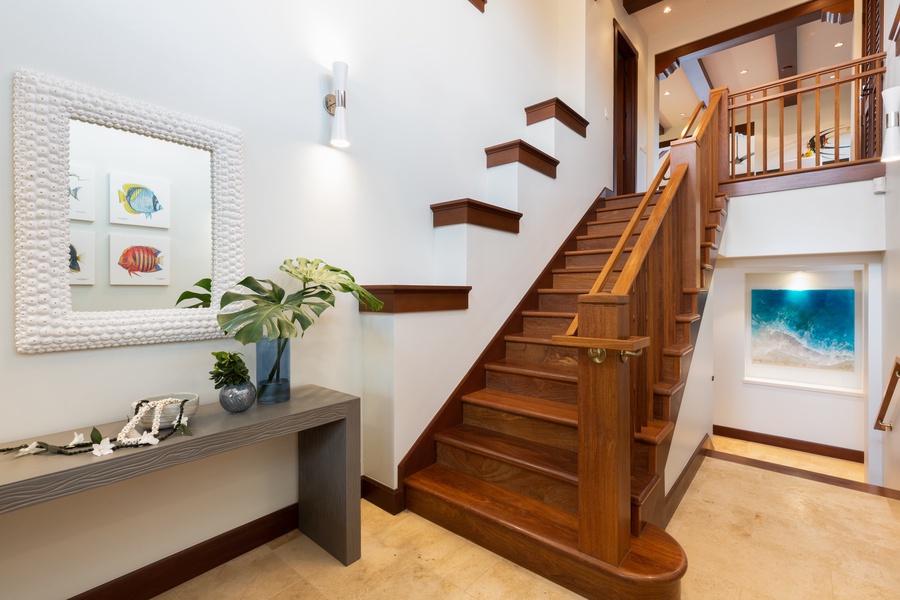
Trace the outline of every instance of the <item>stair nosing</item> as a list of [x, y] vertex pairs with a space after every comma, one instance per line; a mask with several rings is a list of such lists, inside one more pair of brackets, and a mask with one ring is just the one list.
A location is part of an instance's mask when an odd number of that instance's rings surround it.
[[[577, 405], [569, 403], [556, 401], [543, 398], [523, 395], [505, 391], [486, 388], [461, 397], [464, 403], [506, 412], [520, 416], [538, 419], [564, 426], [577, 427], [578, 417]], [[508, 396], [510, 400], [523, 399], [528, 399], [520, 405], [508, 405], [504, 406], [477, 395], [482, 392], [487, 395]], [[543, 405], [548, 408], [552, 408], [563, 413], [572, 413], [569, 417], [547, 412], [540, 412], [535, 409], [526, 407], [522, 404], [530, 404], [536, 407]]]

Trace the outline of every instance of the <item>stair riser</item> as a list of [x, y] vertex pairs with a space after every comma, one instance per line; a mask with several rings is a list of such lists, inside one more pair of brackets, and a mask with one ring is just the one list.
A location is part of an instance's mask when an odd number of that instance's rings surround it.
[[637, 207], [619, 207], [600, 209], [596, 210], [596, 221], [631, 219]]
[[562, 317], [551, 317], [525, 316], [523, 319], [523, 333], [527, 335], [564, 334], [572, 322], [572, 318]]
[[530, 441], [547, 445], [571, 452], [577, 452], [578, 444], [577, 429], [572, 427], [490, 408], [468, 404], [463, 405], [463, 423], [510, 435]]
[[680, 579], [636, 586], [631, 581], [623, 581], [614, 574], [594, 568], [581, 562], [551, 546], [456, 506], [442, 499], [409, 486], [406, 495], [406, 505], [409, 510], [493, 552], [590, 599], [619, 600], [667, 600], [680, 598]]
[[509, 358], [550, 364], [577, 365], [577, 352], [575, 348], [570, 348], [541, 344], [536, 344], [521, 342], [506, 342], [506, 357]]
[[[596, 267], [603, 268], [609, 260], [612, 252], [604, 252], [595, 254], [567, 254], [566, 259], [566, 267]], [[615, 264], [616, 268], [621, 269], [623, 265], [627, 262], [630, 252], [623, 252], [618, 258]]]
[[475, 477], [575, 514], [577, 514], [577, 487], [571, 483], [563, 482], [500, 460], [438, 442], [437, 447], [437, 458], [439, 463]]
[[577, 403], [577, 384], [531, 376], [492, 371], [486, 371], [487, 388], [508, 392], [571, 403]]
[[[576, 248], [579, 250], [612, 249], [616, 246], [621, 236], [621, 231], [619, 236], [613, 236], [597, 238], [589, 238], [576, 240]], [[628, 246], [633, 246], [639, 237], [639, 234], [634, 234], [629, 238]]]
[[606, 199], [603, 208], [627, 208], [636, 209], [642, 200], [642, 196], [638, 195], [634, 195], [630, 196], [623, 196]]
[[[628, 222], [599, 223], [595, 222], [588, 225], [587, 230], [587, 235], [622, 234], [624, 232]], [[647, 220], [641, 220], [636, 227], [635, 232], [641, 232], [646, 221]]]
[[[601, 270], [599, 268], [596, 272], [580, 273], [555, 273], [553, 276], [553, 285], [560, 288], [573, 287], [591, 289], [599, 275]], [[605, 287], [602, 291], [610, 291], [617, 278], [619, 273], [614, 271], [610, 276]]]
[[539, 310], [555, 312], [577, 312], [578, 300], [578, 294], [570, 293], [541, 293], [539, 297]]

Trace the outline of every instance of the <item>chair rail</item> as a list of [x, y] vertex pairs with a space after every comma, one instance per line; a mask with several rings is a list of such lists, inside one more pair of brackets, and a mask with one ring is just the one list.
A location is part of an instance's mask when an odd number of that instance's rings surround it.
[[892, 430], [893, 424], [884, 422], [892, 402], [895, 390], [900, 379], [900, 357], [896, 357], [893, 367], [885, 392], [880, 409], [875, 421], [874, 430], [887, 431]]

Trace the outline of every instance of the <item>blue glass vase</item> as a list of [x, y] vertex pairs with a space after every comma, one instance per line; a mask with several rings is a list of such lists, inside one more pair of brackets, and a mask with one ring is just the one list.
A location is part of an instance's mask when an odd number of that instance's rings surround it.
[[290, 400], [290, 338], [271, 339], [263, 338], [256, 344], [256, 356], [257, 384], [258, 392], [257, 403], [262, 404], [278, 403]]

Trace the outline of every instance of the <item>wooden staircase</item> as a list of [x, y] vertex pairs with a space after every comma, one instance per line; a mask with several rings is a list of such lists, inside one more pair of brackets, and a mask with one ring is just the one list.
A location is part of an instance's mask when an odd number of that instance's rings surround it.
[[[537, 302], [523, 301], [521, 313], [509, 321], [522, 327], [504, 336], [505, 351], [483, 362], [483, 373], [474, 378], [482, 385], [461, 391], [458, 409], [446, 409], [437, 421], [446, 424], [433, 434], [433, 464], [408, 470], [403, 480], [406, 508], [588, 598], [678, 598], [687, 562], [682, 548], [662, 530], [667, 521], [663, 480], [665, 465], [725, 219], [725, 199], [682, 163], [663, 192], [599, 199], [568, 247], [564, 247], [542, 286], [535, 289]], [[708, 161], [715, 157], [714, 148], [699, 157]], [[659, 186], [666, 164], [650, 188]]]

